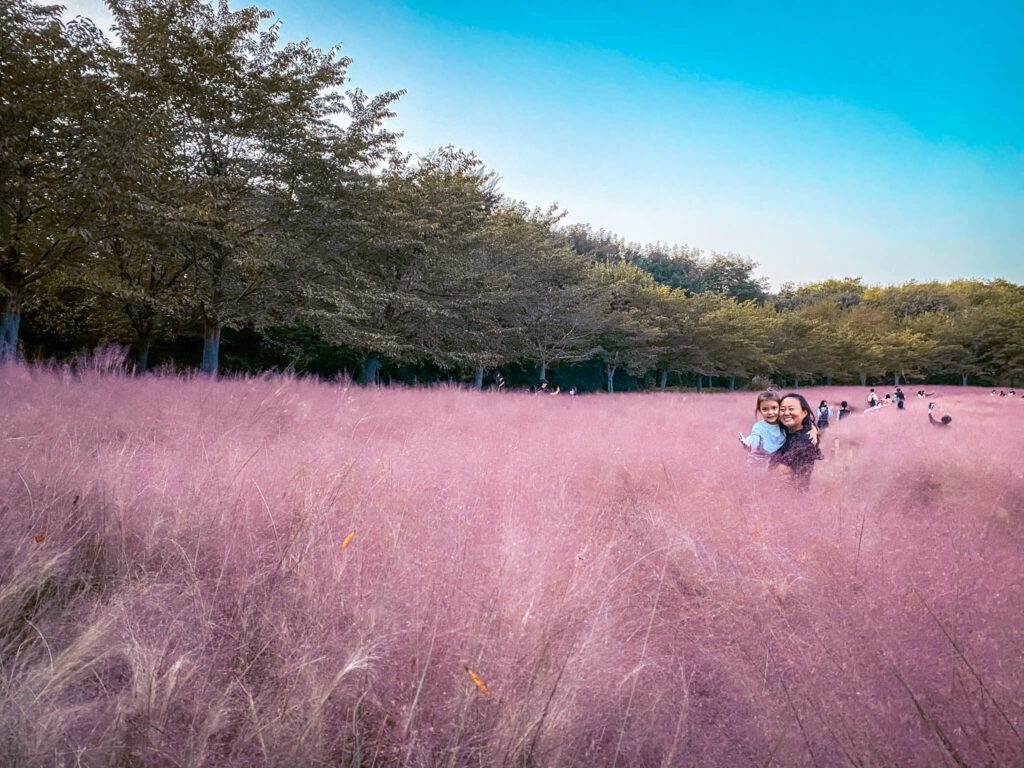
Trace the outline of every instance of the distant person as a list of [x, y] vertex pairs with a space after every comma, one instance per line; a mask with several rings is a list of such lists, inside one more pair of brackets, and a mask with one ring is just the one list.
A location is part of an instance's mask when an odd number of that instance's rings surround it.
[[779, 421], [785, 430], [785, 442], [769, 459], [769, 467], [790, 477], [799, 489], [806, 490], [809, 485], [815, 462], [823, 458], [821, 451], [811, 438], [811, 431], [814, 427], [811, 407], [804, 397], [796, 393], [790, 393], [781, 399], [779, 409]]
[[896, 387], [895, 394], [895, 399], [898, 410], [904, 410], [905, 404], [905, 395], [900, 387]]
[[934, 419], [933, 412], [936, 404], [934, 402], [929, 403], [928, 412], [928, 418], [930, 423], [935, 426], [945, 427], [950, 425], [952, 418], [950, 414], [945, 414], [939, 419]]
[[576, 387], [577, 386], [572, 386], [568, 392], [568, 396], [574, 397], [578, 395], [578, 391]]
[[1008, 393], [1008, 396], [1012, 397], [1016, 396], [1016, 393], [1014, 389], [1010, 389]]
[[879, 399], [876, 393], [874, 388], [871, 388], [868, 395], [868, 407], [873, 408], [877, 406], [879, 402]]
[[851, 412], [847, 401], [843, 400], [840, 404], [840, 408], [837, 414], [837, 421], [841, 421], [845, 418], [849, 416]]
[[816, 413], [816, 426], [819, 431], [823, 431], [829, 427], [830, 410], [826, 400], [821, 400]]
[[758, 418], [751, 429], [751, 433], [747, 438], [740, 432], [739, 437], [740, 442], [748, 452], [748, 458], [751, 463], [766, 466], [769, 457], [781, 448], [785, 441], [785, 433], [778, 420], [780, 400], [777, 394], [771, 391], [764, 391], [757, 396], [755, 414]]

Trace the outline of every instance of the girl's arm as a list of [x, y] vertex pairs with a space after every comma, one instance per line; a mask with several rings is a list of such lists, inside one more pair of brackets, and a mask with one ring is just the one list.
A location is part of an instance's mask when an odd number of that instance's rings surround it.
[[739, 433], [739, 441], [747, 451], [760, 450], [762, 443], [762, 437], [756, 433], [756, 426], [749, 437], [744, 437], [742, 433]]

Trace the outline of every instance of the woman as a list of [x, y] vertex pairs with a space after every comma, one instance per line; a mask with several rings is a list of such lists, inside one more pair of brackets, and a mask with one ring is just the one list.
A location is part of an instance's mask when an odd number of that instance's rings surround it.
[[779, 409], [779, 421], [785, 430], [785, 441], [782, 447], [771, 456], [769, 465], [793, 479], [799, 488], [806, 489], [809, 484], [815, 461], [823, 458], [820, 450], [811, 440], [810, 433], [814, 424], [811, 407], [804, 397], [795, 393], [791, 393], [782, 398]]
[[822, 431], [828, 428], [829, 426], [830, 409], [826, 400], [821, 400], [821, 401], [817, 410], [817, 420], [816, 425], [818, 430]]

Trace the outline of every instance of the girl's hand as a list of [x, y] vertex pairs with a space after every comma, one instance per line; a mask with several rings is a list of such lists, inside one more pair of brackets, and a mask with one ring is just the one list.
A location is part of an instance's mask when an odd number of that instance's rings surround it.
[[809, 431], [809, 437], [813, 445], [818, 446], [818, 438], [819, 434], [816, 426], [812, 425]]
[[750, 450], [750, 446], [747, 444], [745, 436], [740, 431], [739, 436], [739, 442], [746, 450]]

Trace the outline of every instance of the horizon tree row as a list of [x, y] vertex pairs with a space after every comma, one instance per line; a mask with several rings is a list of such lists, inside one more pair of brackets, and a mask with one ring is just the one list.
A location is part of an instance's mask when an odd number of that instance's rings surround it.
[[119, 38], [111, 43], [85, 18], [63, 24], [56, 9], [17, 0], [2, 5], [0, 212], [0, 360], [17, 355], [22, 336], [36, 340], [31, 355], [53, 355], [57, 338], [130, 343], [134, 371], [146, 371], [152, 346], [202, 338], [201, 371], [218, 373], [223, 331], [249, 329], [266, 340], [293, 328], [293, 343], [350, 350], [364, 382], [377, 381], [382, 365], [428, 366], [482, 384], [490, 370], [528, 364], [545, 380], [551, 368], [600, 361], [609, 392], [619, 371], [667, 386], [672, 375], [745, 381], [762, 376], [800, 381], [946, 375], [1011, 383], [1024, 375], [1024, 288], [1004, 281], [963, 281], [872, 288], [851, 277], [770, 292], [748, 258], [678, 246], [634, 244], [586, 225], [566, 225], [558, 209], [540, 210], [502, 197], [497, 178], [474, 154], [448, 146], [416, 159], [398, 152], [397, 135], [384, 127], [402, 91], [370, 96], [348, 83], [348, 58], [301, 42], [282, 43], [272, 12], [251, 8], [232, 12], [195, 0], [108, 0]]

